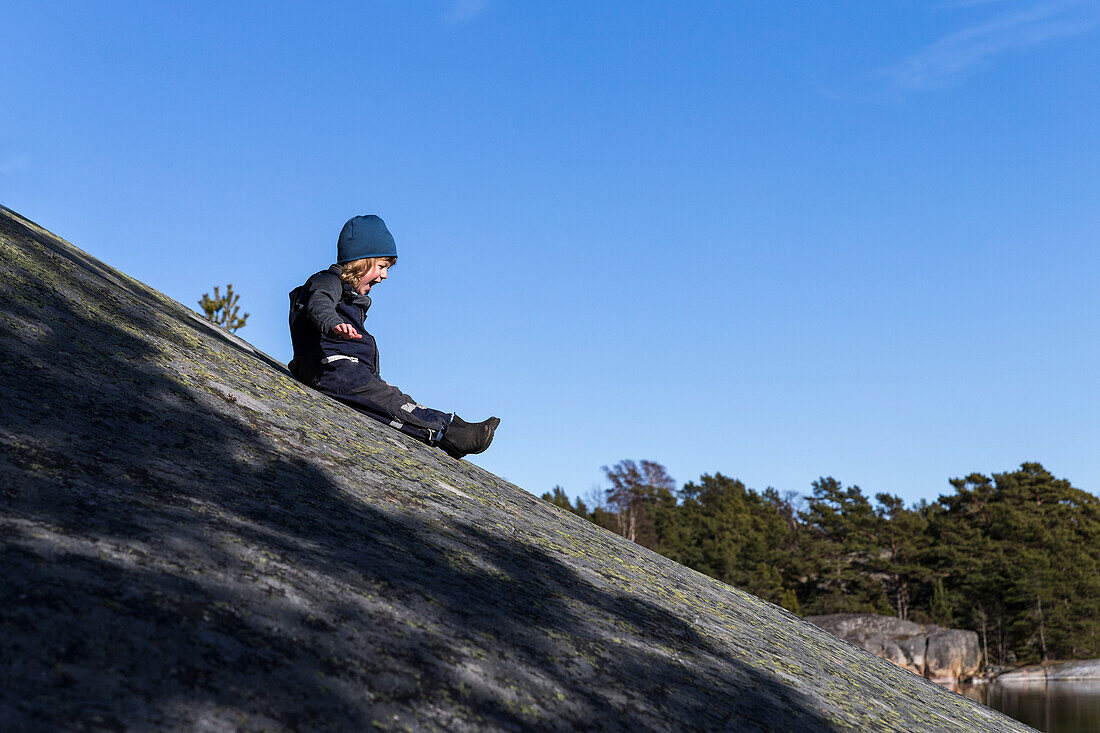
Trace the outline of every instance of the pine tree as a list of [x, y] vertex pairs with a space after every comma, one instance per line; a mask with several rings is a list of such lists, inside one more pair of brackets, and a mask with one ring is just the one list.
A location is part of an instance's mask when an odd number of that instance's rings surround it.
[[795, 526], [790, 498], [782, 498], [775, 489], [769, 488], [762, 494], [748, 488], [740, 481], [717, 474], [701, 476], [699, 482], [686, 484], [681, 491], [682, 498], [679, 543], [676, 559], [691, 567], [792, 610], [800, 608], [793, 587], [798, 581], [792, 577]]
[[546, 492], [540, 497], [544, 500], [584, 518], [588, 518], [588, 509], [584, 502], [578, 497], [574, 506], [566, 494], [564, 490], [559, 484], [553, 487], [552, 492]]
[[955, 621], [968, 628], [994, 630], [989, 660], [998, 664], [1013, 659], [1033, 663], [1048, 658], [1083, 658], [1100, 654], [1100, 623], [1094, 611], [1100, 604], [1100, 499], [1072, 487], [1068, 481], [1055, 478], [1038, 463], [1025, 463], [1016, 471], [988, 477], [978, 474], [951, 481], [957, 493], [941, 497], [929, 520], [929, 546], [924, 562], [943, 582], [943, 598], [955, 612]]
[[948, 596], [944, 586], [942, 577], [936, 581], [932, 598], [930, 605], [930, 609], [933, 620], [937, 625], [944, 627], [952, 627], [954, 620], [953, 608], [951, 600]]
[[918, 510], [905, 508], [903, 501], [898, 497], [879, 492], [876, 496], [877, 507], [875, 511], [879, 521], [878, 538], [881, 552], [869, 562], [873, 569], [884, 576], [896, 616], [904, 620], [909, 618], [915, 595], [927, 574], [920, 561], [925, 544], [927, 521]]
[[209, 293], [204, 293], [199, 303], [207, 320], [224, 327], [231, 332], [235, 332], [246, 325], [246, 321], [250, 314], [246, 313], [242, 316], [238, 316], [239, 310], [238, 301], [240, 296], [234, 293], [232, 284], [227, 284], [225, 296], [220, 295], [218, 286], [214, 286], [214, 297], [210, 298]]
[[865, 612], [888, 614], [893, 612], [882, 584], [872, 577], [876, 562], [881, 553], [881, 521], [857, 485], [844, 489], [837, 479], [830, 477], [813, 482], [813, 492], [801, 516], [804, 523], [801, 534], [801, 543], [804, 581], [800, 601], [803, 609], [812, 613], [842, 613]]

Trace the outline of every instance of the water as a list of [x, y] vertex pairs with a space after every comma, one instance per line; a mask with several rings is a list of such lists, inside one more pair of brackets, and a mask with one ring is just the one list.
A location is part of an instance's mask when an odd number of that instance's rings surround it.
[[960, 690], [962, 694], [1008, 715], [1045, 733], [1100, 733], [1100, 681], [1052, 681], [1047, 683], [999, 684], [995, 683], [970, 687]]

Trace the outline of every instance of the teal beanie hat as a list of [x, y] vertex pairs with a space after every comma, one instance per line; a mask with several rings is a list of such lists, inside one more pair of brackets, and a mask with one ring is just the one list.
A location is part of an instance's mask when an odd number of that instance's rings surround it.
[[344, 225], [339, 236], [337, 264], [370, 257], [398, 257], [395, 241], [381, 218], [375, 215], [354, 216]]

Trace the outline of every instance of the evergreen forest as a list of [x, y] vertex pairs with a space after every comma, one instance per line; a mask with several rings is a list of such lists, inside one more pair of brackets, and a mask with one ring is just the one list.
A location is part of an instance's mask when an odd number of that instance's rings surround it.
[[869, 612], [978, 632], [989, 665], [1006, 665], [1100, 657], [1100, 499], [1054, 476], [1037, 463], [1023, 463], [1018, 470], [986, 476], [976, 473], [950, 482], [955, 492], [907, 508], [900, 498], [882, 492], [868, 498], [857, 485], [845, 487], [834, 478], [819, 478], [808, 495], [766, 489], [760, 492], [722, 474], [706, 475], [679, 488], [659, 462], [626, 460], [604, 470], [611, 488], [594, 493], [589, 506], [556, 487], [542, 498], [680, 563], [803, 615]]

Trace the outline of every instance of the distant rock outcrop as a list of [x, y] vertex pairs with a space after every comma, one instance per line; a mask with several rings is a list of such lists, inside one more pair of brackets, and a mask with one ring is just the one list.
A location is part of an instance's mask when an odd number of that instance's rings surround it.
[[539, 499], [465, 461], [456, 461], [293, 381], [284, 366], [186, 308], [4, 209], [0, 211], [0, 730], [465, 730], [1012, 731], [1025, 726], [886, 663], [761, 600], [680, 566]]
[[977, 634], [971, 631], [941, 628], [935, 625], [924, 625], [896, 618], [872, 614], [836, 614], [806, 617], [807, 621], [875, 655], [945, 686], [952, 686], [975, 675], [981, 667], [981, 654]]
[[995, 682], [999, 684], [1044, 684], [1048, 682], [1085, 681], [1100, 681], [1100, 659], [1060, 662], [1038, 665], [1033, 665], [1005, 672], [994, 678]]

